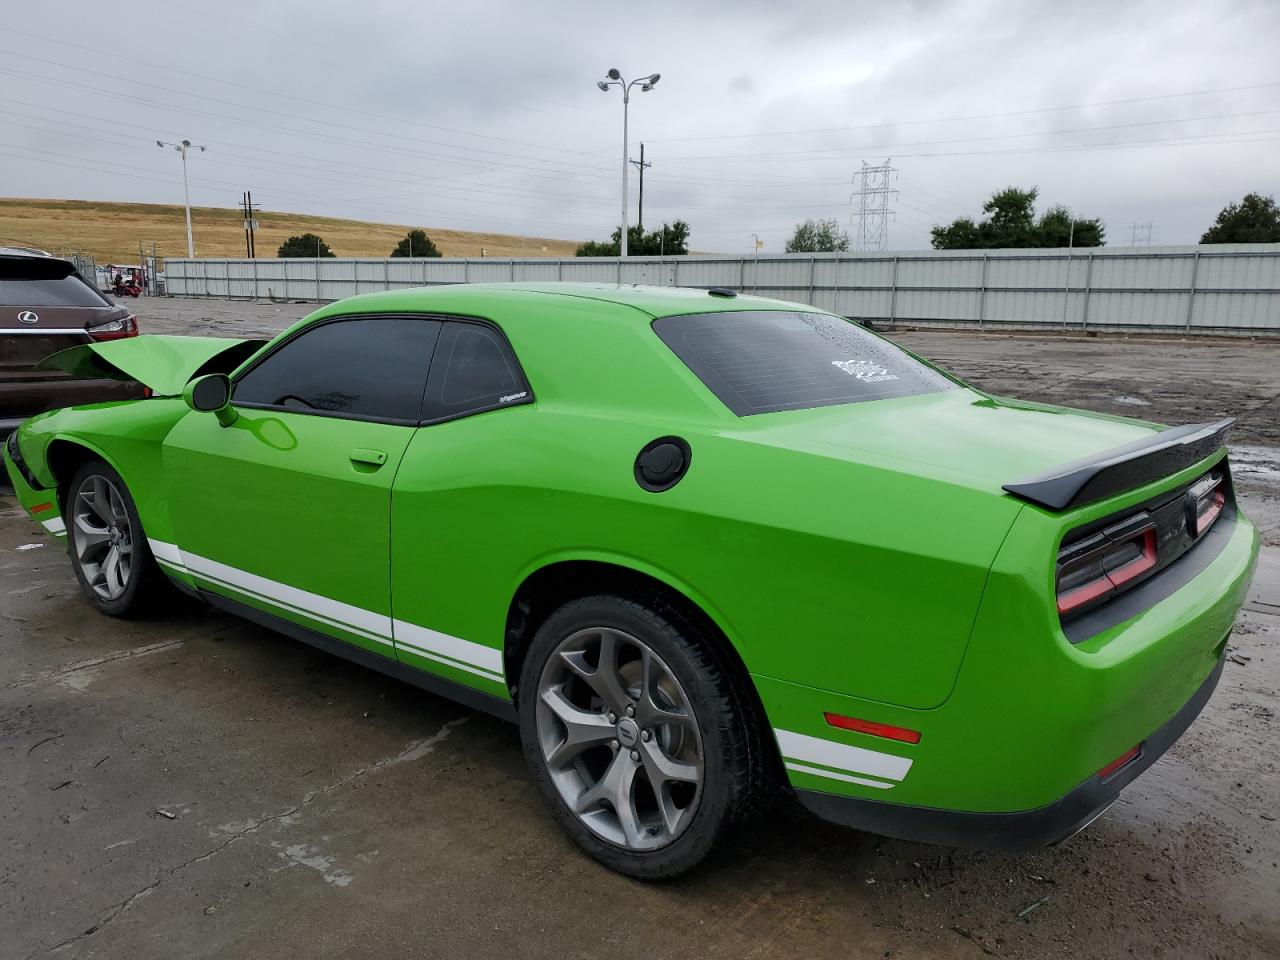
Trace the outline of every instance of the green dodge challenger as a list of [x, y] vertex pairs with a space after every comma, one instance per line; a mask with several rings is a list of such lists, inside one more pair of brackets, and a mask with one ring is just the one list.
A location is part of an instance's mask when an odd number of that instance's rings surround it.
[[223, 609], [517, 723], [534, 781], [559, 824], [589, 855], [633, 877], [662, 878], [688, 870], [786, 788], [820, 817], [889, 836], [990, 849], [1052, 844], [1090, 823], [1190, 725], [1212, 693], [1257, 554], [1257, 532], [1237, 511], [1225, 443], [1229, 422], [1171, 427], [986, 396], [852, 322], [810, 307], [710, 290], [568, 284], [457, 285], [362, 296], [324, 306], [268, 343], [157, 335], [74, 347], [43, 361], [75, 375], [138, 381], [149, 397], [61, 409], [28, 420], [6, 445], [5, 464], [23, 508], [66, 546], [88, 602], [109, 616], [134, 615], [172, 585]]

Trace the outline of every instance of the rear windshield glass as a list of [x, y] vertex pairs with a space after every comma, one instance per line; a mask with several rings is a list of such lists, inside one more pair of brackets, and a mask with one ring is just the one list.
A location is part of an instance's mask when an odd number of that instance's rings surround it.
[[954, 383], [886, 341], [843, 319], [819, 313], [780, 312], [725, 312], [660, 318], [653, 322], [654, 331], [726, 406], [739, 416], [841, 404], [942, 391], [954, 387]]
[[67, 306], [72, 307], [102, 307], [110, 304], [107, 300], [75, 274], [70, 264], [65, 261], [52, 258], [0, 258], [0, 306], [33, 307]]

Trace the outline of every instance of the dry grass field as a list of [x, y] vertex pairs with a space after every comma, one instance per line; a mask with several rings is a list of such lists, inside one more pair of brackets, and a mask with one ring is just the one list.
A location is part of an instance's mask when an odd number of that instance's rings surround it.
[[[79, 250], [93, 255], [99, 264], [136, 261], [140, 241], [149, 249], [154, 240], [159, 256], [185, 256], [184, 209], [177, 205], [7, 198], [0, 198], [0, 245], [25, 244], [56, 252]], [[289, 236], [307, 232], [318, 233], [338, 257], [386, 257], [412, 225], [385, 224], [261, 210], [256, 240], [259, 257], [274, 257], [278, 246]], [[572, 255], [577, 244], [571, 241], [439, 229], [421, 225], [445, 257], [480, 256], [482, 248], [491, 257]], [[197, 256], [236, 257], [245, 255], [242, 216], [239, 209], [192, 207], [193, 231]]]

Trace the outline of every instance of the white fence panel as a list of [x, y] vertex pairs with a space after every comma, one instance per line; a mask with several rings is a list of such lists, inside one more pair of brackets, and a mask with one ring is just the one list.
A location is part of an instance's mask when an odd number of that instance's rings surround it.
[[772, 298], [807, 303], [844, 315], [883, 323], [1068, 329], [1165, 330], [1204, 333], [1280, 334], [1280, 243], [1175, 247], [906, 252], [726, 257], [685, 257], [478, 259], [171, 259], [165, 265], [167, 291], [174, 296], [332, 300], [370, 291], [456, 283], [571, 281], [693, 287], [725, 287]]

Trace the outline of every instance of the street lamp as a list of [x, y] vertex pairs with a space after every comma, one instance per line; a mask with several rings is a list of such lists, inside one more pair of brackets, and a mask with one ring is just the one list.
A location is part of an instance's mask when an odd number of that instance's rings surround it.
[[606, 80], [597, 81], [597, 87], [603, 92], [608, 92], [611, 87], [616, 86], [620, 88], [623, 94], [624, 114], [622, 158], [622, 179], [620, 257], [628, 256], [628, 170], [629, 166], [628, 143], [628, 111], [631, 88], [637, 84], [641, 85], [641, 92], [650, 92], [660, 79], [660, 74], [656, 73], [629, 81], [625, 80], [615, 67], [608, 71]]
[[185, 215], [188, 258], [194, 258], [188, 179], [187, 174], [187, 151], [195, 146], [203, 153], [207, 148], [203, 145], [194, 145], [188, 140], [184, 139], [179, 143], [172, 143], [156, 140], [157, 146], [162, 148], [171, 147], [180, 153], [182, 158], [184, 185]]

